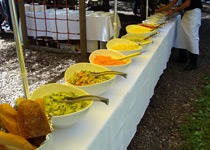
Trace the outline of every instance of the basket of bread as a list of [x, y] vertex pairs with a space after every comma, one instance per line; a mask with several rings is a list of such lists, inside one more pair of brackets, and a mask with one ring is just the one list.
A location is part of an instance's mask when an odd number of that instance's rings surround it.
[[47, 147], [49, 148], [43, 148], [45, 144], [42, 144], [49, 142], [48, 136], [51, 132], [50, 124], [47, 117], [45, 113], [44, 103], [42, 99], [41, 98], [34, 100], [36, 101], [31, 100], [27, 100], [23, 98], [18, 98], [16, 101], [16, 105], [17, 109], [13, 108], [13, 107], [6, 103], [4, 104], [0, 104], [0, 130], [1, 128], [0, 135], [0, 150], [46, 150], [51, 148]]

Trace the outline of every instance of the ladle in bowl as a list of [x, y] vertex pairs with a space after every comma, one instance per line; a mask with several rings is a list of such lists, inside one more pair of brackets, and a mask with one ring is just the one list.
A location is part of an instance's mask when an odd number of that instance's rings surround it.
[[146, 40], [154, 36], [160, 32], [156, 32], [147, 37], [142, 40]]
[[146, 41], [148, 42], [144, 42], [139, 44], [140, 46], [143, 45], [148, 44], [154, 42], [152, 41]]
[[109, 99], [107, 98], [102, 97], [93, 95], [82, 95], [84, 96], [72, 97], [64, 97], [64, 98], [63, 102], [72, 103], [78, 102], [81, 101], [99, 101], [104, 102], [107, 106], [109, 103]]
[[124, 77], [125, 78], [127, 78], [127, 73], [120, 72], [116, 71], [104, 71], [102, 72], [91, 72], [93, 76], [94, 75], [96, 77], [103, 75], [111, 74], [116, 75], [120, 75]]
[[139, 51], [138, 53], [131, 54], [123, 57], [117, 58], [117, 60], [124, 60], [125, 59], [134, 57], [140, 55]]
[[149, 31], [153, 31], [159, 28], [166, 23], [168, 22], [166, 21], [160, 24], [154, 28]]

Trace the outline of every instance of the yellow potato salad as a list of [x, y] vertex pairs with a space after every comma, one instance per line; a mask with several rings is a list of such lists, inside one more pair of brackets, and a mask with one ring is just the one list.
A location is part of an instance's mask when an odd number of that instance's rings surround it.
[[150, 32], [151, 29], [144, 27], [140, 26], [136, 26], [129, 29], [130, 34], [131, 33], [146, 33]]
[[143, 39], [135, 38], [128, 38], [128, 40], [135, 42], [140, 42], [145, 41]]
[[130, 45], [126, 44], [128, 45], [124, 44], [122, 45], [115, 45], [110, 48], [113, 50], [117, 50], [121, 51], [130, 50], [135, 50], [140, 49], [140, 46], [138, 45], [131, 44], [133, 45], [129, 44]]

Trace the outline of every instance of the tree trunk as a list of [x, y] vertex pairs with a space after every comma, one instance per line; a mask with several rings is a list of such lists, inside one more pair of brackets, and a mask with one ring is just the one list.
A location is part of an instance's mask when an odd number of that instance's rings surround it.
[[80, 27], [80, 42], [81, 54], [84, 59], [88, 58], [87, 57], [87, 39], [86, 34], [87, 36], [86, 31], [86, 19], [85, 4], [85, 0], [79, 0], [79, 11]]

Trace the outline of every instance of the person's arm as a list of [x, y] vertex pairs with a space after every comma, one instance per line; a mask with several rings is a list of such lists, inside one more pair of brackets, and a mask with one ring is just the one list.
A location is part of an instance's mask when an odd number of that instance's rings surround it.
[[177, 12], [186, 8], [190, 5], [191, 1], [192, 0], [186, 0], [183, 4], [174, 9], [175, 12]]
[[168, 14], [165, 16], [170, 16], [175, 12], [179, 12], [177, 11], [183, 10], [189, 6], [191, 2], [191, 0], [186, 0], [183, 4], [179, 6], [172, 10], [173, 9], [168, 10]]
[[160, 12], [166, 10], [170, 8], [176, 4], [178, 0], [174, 0], [172, 1], [168, 4], [162, 7], [157, 10], [156, 11], [156, 12]]

